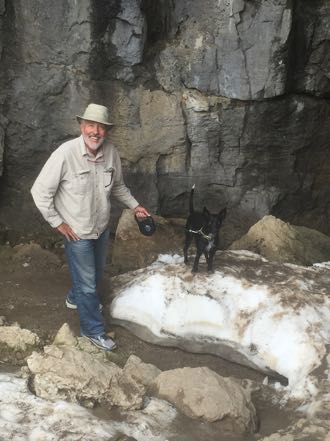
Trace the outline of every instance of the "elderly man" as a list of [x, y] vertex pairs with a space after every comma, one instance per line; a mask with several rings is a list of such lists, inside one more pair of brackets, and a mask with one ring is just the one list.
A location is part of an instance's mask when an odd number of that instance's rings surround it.
[[139, 204], [124, 184], [119, 154], [113, 144], [106, 139], [108, 130], [113, 124], [109, 122], [108, 109], [101, 105], [89, 104], [82, 116], [77, 116], [82, 136], [62, 144], [54, 151], [42, 169], [31, 190], [35, 204], [47, 222], [64, 236], [65, 250], [72, 281], [72, 287], [66, 296], [66, 306], [79, 312], [81, 335], [87, 337], [93, 344], [106, 351], [112, 351], [116, 346], [115, 342], [106, 335], [97, 288], [102, 276], [107, 254], [109, 234], [110, 202], [110, 193], [125, 205], [134, 210], [136, 217], [142, 219], [149, 215], [146, 209]]

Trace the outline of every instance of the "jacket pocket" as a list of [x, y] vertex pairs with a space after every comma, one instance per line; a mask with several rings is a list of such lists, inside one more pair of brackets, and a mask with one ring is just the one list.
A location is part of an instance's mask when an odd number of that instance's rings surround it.
[[90, 170], [85, 169], [87, 170], [79, 170], [73, 174], [72, 188], [73, 192], [77, 194], [85, 194], [85, 193], [90, 191], [91, 189], [91, 177]]
[[103, 176], [103, 180], [104, 188], [106, 192], [109, 192], [112, 186], [113, 182], [115, 169], [111, 167], [104, 169]]

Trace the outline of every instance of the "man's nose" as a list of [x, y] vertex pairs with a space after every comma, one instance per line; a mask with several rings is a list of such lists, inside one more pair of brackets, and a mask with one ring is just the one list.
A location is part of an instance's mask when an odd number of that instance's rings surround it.
[[93, 134], [95, 135], [99, 135], [100, 131], [100, 127], [98, 126], [94, 126], [93, 129]]

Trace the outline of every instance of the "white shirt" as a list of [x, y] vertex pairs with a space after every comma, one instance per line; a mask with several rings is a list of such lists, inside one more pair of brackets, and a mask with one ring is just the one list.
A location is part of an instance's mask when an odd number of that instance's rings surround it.
[[47, 222], [54, 228], [58, 227], [62, 222], [67, 223], [81, 239], [96, 239], [107, 227], [109, 222], [111, 205], [110, 194], [114, 196], [125, 205], [130, 208], [136, 208], [139, 204], [124, 183], [122, 173], [120, 157], [117, 150], [112, 143], [106, 141], [98, 151], [96, 156], [91, 155], [86, 148], [82, 136], [64, 143], [54, 151], [42, 169], [31, 190], [35, 204]]

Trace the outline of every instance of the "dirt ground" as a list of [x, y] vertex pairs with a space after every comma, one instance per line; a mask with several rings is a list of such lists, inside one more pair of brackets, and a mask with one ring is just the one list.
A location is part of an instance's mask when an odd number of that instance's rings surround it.
[[[77, 311], [67, 309], [64, 302], [66, 293], [70, 286], [70, 280], [62, 249], [58, 248], [51, 252], [42, 250], [37, 246], [24, 245], [14, 248], [7, 246], [0, 246], [0, 293], [1, 299], [0, 316], [4, 316], [8, 324], [18, 323], [22, 327], [37, 333], [42, 340], [44, 344], [50, 343], [63, 323], [67, 322], [76, 335], [79, 335], [79, 320]], [[114, 332], [116, 341], [120, 350], [129, 355], [134, 354], [141, 358], [144, 362], [151, 363], [163, 370], [187, 366], [191, 367], [206, 366], [224, 376], [231, 376], [242, 379], [250, 379], [261, 384], [265, 376], [251, 369], [228, 362], [218, 357], [210, 355], [188, 353], [176, 348], [168, 348], [150, 344], [140, 340], [123, 328], [111, 326], [110, 317], [106, 317], [108, 330]], [[257, 393], [252, 397], [260, 419], [260, 434], [266, 435], [288, 425], [293, 416], [287, 409], [280, 409], [274, 405], [271, 398], [263, 393]], [[104, 299], [109, 290], [112, 275], [116, 274], [116, 269], [109, 264], [106, 269], [105, 280], [102, 289]]]

